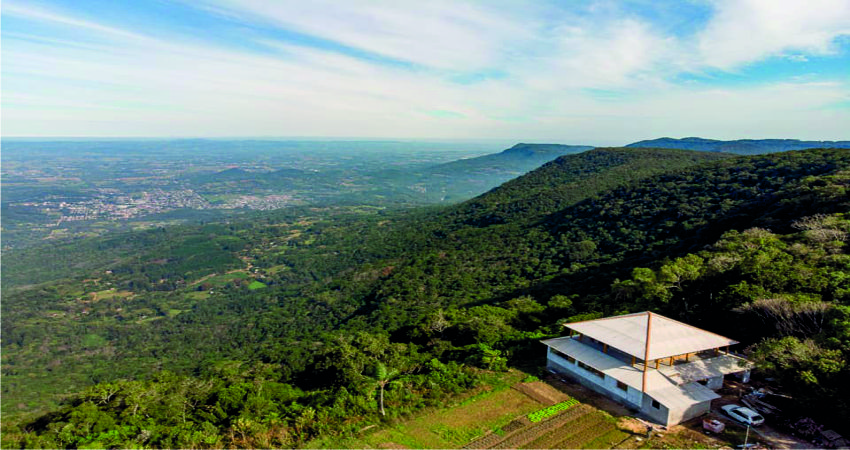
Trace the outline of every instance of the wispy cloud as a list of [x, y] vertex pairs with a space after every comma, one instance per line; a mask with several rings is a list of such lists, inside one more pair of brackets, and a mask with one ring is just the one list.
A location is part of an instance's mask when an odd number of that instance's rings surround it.
[[[187, 8], [215, 25], [206, 33], [188, 33], [180, 27], [154, 32], [141, 21], [105, 21], [76, 11], [73, 3], [33, 5], [6, 1], [3, 5], [3, 127], [8, 135], [291, 135], [417, 137], [496, 137], [620, 143], [642, 137], [683, 134], [729, 137], [746, 135], [845, 138], [848, 110], [822, 106], [846, 101], [850, 82], [845, 73], [764, 81], [753, 78], [748, 86], [725, 86], [724, 75], [772, 59], [793, 59], [809, 73], [820, 58], [848, 58], [839, 38], [847, 33], [849, 1], [817, 0], [830, 13], [797, 10], [796, 3], [719, 0], [710, 4], [712, 15], [693, 21], [699, 28], [672, 26], [664, 20], [687, 16], [685, 9], [659, 15], [657, 6], [641, 10], [643, 3], [591, 1], [574, 7], [550, 3], [479, 2], [325, 2], [210, 0]], [[713, 71], [717, 80], [686, 84], [676, 80], [680, 74]]]
[[840, 36], [850, 36], [850, 2], [846, 0], [714, 0], [715, 14], [707, 27], [698, 34], [698, 49], [701, 63], [722, 69], [733, 69], [739, 66], [754, 63], [792, 51], [798, 52], [798, 56], [808, 55], [825, 55], [837, 52], [836, 39]]
[[440, 0], [425, 2], [399, 2], [385, 1], [363, 2], [340, 2], [329, 0], [320, 0], [307, 2], [292, 0], [269, 2], [261, 0], [223, 0], [207, 3], [213, 10], [251, 22], [269, 23], [291, 30], [333, 41], [400, 61], [405, 61], [428, 67], [450, 70], [473, 70], [500, 62], [502, 55], [511, 50], [510, 42], [520, 42], [529, 39], [533, 30], [529, 30], [523, 22], [505, 11], [488, 7], [488, 3], [477, 4]]

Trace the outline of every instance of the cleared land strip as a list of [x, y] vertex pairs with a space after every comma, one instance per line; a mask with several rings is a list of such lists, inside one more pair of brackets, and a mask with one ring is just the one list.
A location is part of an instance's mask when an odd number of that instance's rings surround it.
[[[528, 444], [521, 448], [578, 448], [586, 442], [613, 429], [614, 425], [606, 420], [599, 412], [594, 411], [590, 411], [577, 417], [572, 420], [552, 429]], [[569, 443], [572, 445], [563, 446], [562, 443]]]
[[570, 397], [547, 384], [540, 381], [525, 383], [519, 383], [511, 387], [514, 389], [545, 405], [553, 405], [568, 400]]
[[521, 448], [550, 431], [557, 429], [577, 419], [594, 411], [592, 407], [582, 404], [540, 422], [532, 424], [529, 422], [524, 426], [503, 436], [493, 433], [476, 440], [464, 447], [471, 449], [500, 449]]

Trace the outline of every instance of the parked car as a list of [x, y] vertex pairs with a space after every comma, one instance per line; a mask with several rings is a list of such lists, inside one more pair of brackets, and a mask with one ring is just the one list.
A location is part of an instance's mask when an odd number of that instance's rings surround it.
[[720, 407], [724, 412], [732, 418], [748, 425], [757, 426], [764, 423], [764, 417], [758, 413], [749, 408], [734, 404], [731, 404]]

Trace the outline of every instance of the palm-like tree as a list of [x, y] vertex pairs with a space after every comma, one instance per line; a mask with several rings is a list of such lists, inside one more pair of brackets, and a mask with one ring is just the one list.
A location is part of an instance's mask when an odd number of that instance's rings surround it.
[[386, 385], [392, 382], [394, 378], [400, 374], [399, 370], [393, 369], [388, 370], [384, 364], [379, 362], [376, 366], [375, 377], [376, 383], [380, 391], [380, 402], [379, 400], [381, 414], [385, 416], [384, 404], [383, 400], [384, 396], [384, 389]]

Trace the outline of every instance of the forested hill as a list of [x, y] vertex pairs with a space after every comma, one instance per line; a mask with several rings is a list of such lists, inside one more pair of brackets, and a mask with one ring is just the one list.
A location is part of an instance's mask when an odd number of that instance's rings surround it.
[[496, 188], [459, 206], [454, 213], [468, 223], [483, 225], [525, 219], [551, 213], [596, 193], [632, 182], [658, 173], [668, 173], [697, 164], [726, 158], [730, 155], [688, 151], [649, 148], [637, 150], [621, 148], [600, 148], [574, 155], [561, 156], [526, 175], [507, 182]]
[[[427, 309], [436, 302], [446, 304], [503, 300], [530, 294], [537, 300], [568, 292], [581, 305], [578, 311], [603, 311], [609, 314], [624, 306], [608, 298], [613, 279], [628, 275], [634, 267], [654, 264], [713, 244], [725, 231], [761, 226], [787, 232], [795, 219], [812, 214], [843, 212], [848, 206], [840, 178], [825, 178], [850, 169], [850, 150], [814, 150], [753, 157], [730, 158], [648, 177], [604, 191], [584, 190], [579, 182], [570, 194], [577, 200], [559, 209], [540, 208], [531, 216], [520, 215], [518, 220], [488, 221], [489, 226], [479, 227], [475, 205], [492, 194], [487, 194], [453, 210], [445, 228], [467, 223], [451, 231], [435, 231], [441, 239], [431, 241], [432, 251], [414, 263], [419, 269], [398, 270], [380, 285], [376, 303], [384, 305], [374, 317], [390, 329], [395, 328], [387, 321], [396, 321], [405, 315], [390, 314], [391, 308]], [[538, 175], [552, 171], [552, 164], [515, 181], [537, 187], [547, 178]], [[615, 184], [608, 176], [621, 176], [615, 168], [594, 179], [594, 184]]]
[[[467, 203], [442, 209], [395, 214], [372, 209], [303, 212], [303, 216], [266, 216], [256, 221], [149, 231], [134, 256], [132, 234], [117, 242], [127, 257], [74, 279], [12, 292], [3, 298], [3, 412], [24, 413], [62, 395], [68, 400], [47, 414], [12, 423], [4, 419], [4, 447], [130, 447], [301, 446], [315, 436], [340, 436], [441, 401], [446, 395], [475, 386], [483, 370], [502, 370], [508, 364], [536, 367], [544, 362], [539, 339], [559, 334], [562, 322], [649, 309], [730, 336], [750, 348], [759, 364], [803, 401], [799, 411], [839, 424], [850, 419], [850, 382], [850, 258], [846, 245], [849, 229], [850, 150], [824, 149], [741, 157], [674, 150], [599, 149], [562, 158]], [[397, 369], [397, 385], [386, 385], [387, 419], [379, 414], [374, 390], [385, 368]], [[88, 245], [92, 258], [111, 249]], [[789, 327], [772, 327], [780, 319]]]
[[429, 192], [443, 193], [444, 200], [455, 201], [468, 199], [518, 176], [522, 175], [560, 156], [579, 153], [594, 148], [590, 146], [551, 144], [532, 144], [520, 143], [499, 153], [449, 162], [428, 168], [420, 174], [420, 185]]
[[763, 139], [755, 140], [751, 139], [733, 140], [727, 141], [690, 137], [679, 139], [665, 137], [657, 139], [641, 141], [627, 145], [626, 147], [653, 148], [670, 148], [714, 152], [720, 152], [747, 155], [820, 148], [839, 148], [850, 149], [850, 141], [804, 141], [792, 139]]
[[519, 143], [510, 148], [498, 153], [441, 164], [430, 169], [431, 173], [438, 174], [444, 174], [465, 173], [477, 171], [490, 171], [497, 172], [501, 171], [519, 174], [527, 172], [538, 167], [543, 164], [563, 155], [579, 153], [593, 148], [592, 146], [578, 145], [544, 144], [537, 144]]

